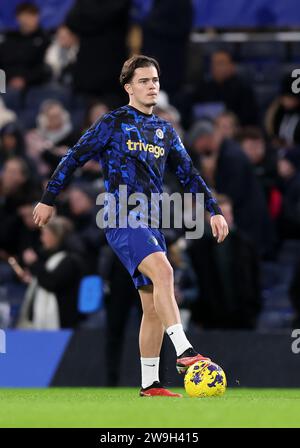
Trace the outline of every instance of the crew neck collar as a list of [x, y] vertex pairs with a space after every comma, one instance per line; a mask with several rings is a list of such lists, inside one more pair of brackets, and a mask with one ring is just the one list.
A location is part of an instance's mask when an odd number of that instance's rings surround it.
[[131, 109], [144, 116], [149, 118], [153, 116], [153, 113], [149, 114], [145, 113], [134, 107], [128, 104], [127, 107]]

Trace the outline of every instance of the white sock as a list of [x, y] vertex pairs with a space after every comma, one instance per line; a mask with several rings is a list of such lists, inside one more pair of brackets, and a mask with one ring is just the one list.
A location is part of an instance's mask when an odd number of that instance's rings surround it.
[[155, 358], [146, 358], [140, 357], [141, 361], [142, 381], [142, 388], [145, 388], [153, 384], [154, 381], [159, 381], [159, 362], [160, 358], [159, 357]]
[[177, 356], [181, 355], [187, 349], [192, 347], [192, 346], [188, 340], [183, 329], [182, 324], [176, 324], [167, 328], [166, 331], [175, 347], [176, 352]]

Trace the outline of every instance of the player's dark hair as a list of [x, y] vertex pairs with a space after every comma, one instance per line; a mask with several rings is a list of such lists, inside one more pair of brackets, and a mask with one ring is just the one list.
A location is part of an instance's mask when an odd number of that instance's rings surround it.
[[158, 61], [156, 59], [143, 55], [135, 55], [130, 58], [131, 59], [126, 60], [122, 68], [120, 76], [120, 82], [123, 88], [125, 84], [126, 84], [130, 82], [134, 75], [134, 73], [137, 68], [153, 66], [157, 69], [158, 75], [160, 75], [160, 69]]
[[25, 3], [20, 3], [16, 8], [15, 12], [16, 16], [17, 16], [23, 13], [28, 13], [34, 15], [40, 14], [39, 13], [39, 9], [35, 4], [28, 2], [23, 2]]

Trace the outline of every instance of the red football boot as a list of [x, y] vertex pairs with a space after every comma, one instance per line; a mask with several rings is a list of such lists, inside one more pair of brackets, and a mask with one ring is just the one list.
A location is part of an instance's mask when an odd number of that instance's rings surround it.
[[211, 360], [210, 358], [202, 356], [201, 354], [197, 354], [194, 350], [195, 349], [188, 349], [178, 358], [176, 364], [176, 368], [179, 374], [185, 374], [185, 373], [190, 366], [199, 361], [205, 361], [210, 362]]
[[140, 391], [140, 396], [143, 397], [171, 397], [182, 398], [182, 394], [176, 393], [174, 393], [165, 388], [161, 386], [160, 382], [156, 381], [152, 384], [152, 385], [144, 389], [142, 388]]

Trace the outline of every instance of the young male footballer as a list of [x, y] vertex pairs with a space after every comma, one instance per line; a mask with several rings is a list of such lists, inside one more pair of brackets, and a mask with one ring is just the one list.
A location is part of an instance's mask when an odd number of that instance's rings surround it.
[[[36, 225], [43, 226], [48, 222], [52, 214], [54, 201], [76, 168], [83, 165], [91, 158], [97, 158], [102, 166], [106, 191], [114, 195], [117, 207], [116, 214], [121, 215], [120, 207], [119, 186], [126, 186], [128, 196], [137, 192], [144, 193], [148, 199], [154, 193], [163, 193], [163, 179], [166, 163], [173, 170], [187, 191], [194, 193], [204, 193], [205, 208], [211, 213], [211, 226], [213, 234], [219, 243], [225, 239], [228, 233], [228, 226], [217, 203], [204, 181], [194, 167], [190, 158], [180, 139], [172, 126], [152, 113], [153, 108], [156, 104], [160, 86], [159, 81], [159, 63], [154, 59], [140, 54], [131, 58], [124, 63], [120, 77], [120, 82], [129, 96], [129, 104], [108, 113], [96, 122], [66, 154], [60, 162], [48, 183], [40, 203], [35, 207], [34, 218]], [[140, 295], [143, 312], [139, 336], [142, 381], [141, 396], [146, 397], [156, 396], [181, 397], [163, 387], [159, 381], [159, 361], [164, 332], [170, 337], [177, 354], [177, 371], [183, 374], [191, 364], [206, 358], [196, 352], [187, 338], [183, 329], [177, 304], [174, 294], [174, 282], [172, 268], [166, 256], [166, 245], [164, 237], [159, 228], [154, 228], [149, 225], [136, 228], [110, 227], [105, 230], [107, 241], [129, 272]]]

